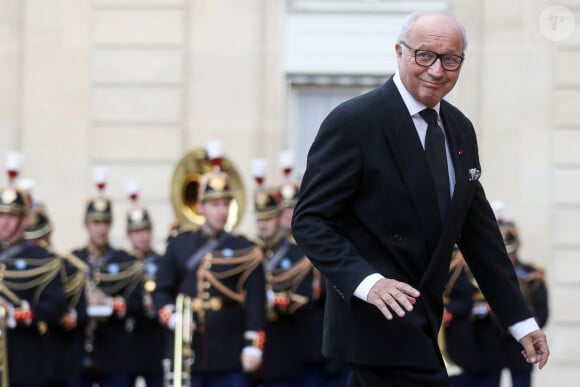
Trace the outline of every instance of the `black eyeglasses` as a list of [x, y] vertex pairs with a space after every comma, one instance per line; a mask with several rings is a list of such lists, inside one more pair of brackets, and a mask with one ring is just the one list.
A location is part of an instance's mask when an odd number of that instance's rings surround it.
[[406, 42], [402, 41], [400, 43], [413, 52], [414, 54], [416, 64], [423, 67], [430, 67], [439, 59], [444, 70], [450, 71], [454, 71], [458, 70], [466, 56], [462, 56], [447, 54], [440, 54], [427, 50], [417, 49], [411, 48]]

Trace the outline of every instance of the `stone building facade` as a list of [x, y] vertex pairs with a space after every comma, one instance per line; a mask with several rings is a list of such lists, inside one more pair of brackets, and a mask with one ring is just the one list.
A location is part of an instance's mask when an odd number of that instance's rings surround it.
[[[553, 355], [548, 368], [535, 374], [536, 386], [573, 385], [579, 375], [580, 349], [580, 310], [575, 301], [580, 298], [580, 193], [580, 76], [577, 70], [580, 57], [579, 1], [451, 0], [398, 1], [390, 0], [3, 0], [0, 7], [0, 158], [13, 149], [25, 154], [22, 175], [35, 180], [34, 194], [47, 205], [55, 223], [54, 243], [59, 250], [69, 250], [86, 242], [81, 216], [86, 199], [97, 192], [91, 181], [91, 167], [104, 164], [111, 171], [107, 192], [115, 201], [114, 243], [125, 247], [123, 215], [130, 204], [125, 192], [125, 179], [134, 177], [141, 182], [141, 203], [149, 207], [155, 222], [156, 243], [161, 249], [174, 215], [170, 200], [170, 183], [174, 167], [184, 154], [213, 140], [223, 140], [225, 153], [240, 171], [248, 191], [252, 191], [251, 160], [259, 156], [268, 160], [268, 183], [275, 184], [282, 180], [277, 157], [283, 149], [295, 150], [298, 173], [304, 165], [304, 155], [322, 117], [335, 103], [383, 82], [396, 68], [393, 46], [403, 16], [417, 9], [449, 9], [466, 24], [469, 45], [461, 79], [449, 99], [472, 119], [478, 131], [484, 180], [489, 198], [506, 202], [506, 215], [518, 223], [523, 242], [522, 256], [546, 267], [550, 289], [551, 317], [547, 330]], [[255, 230], [250, 211], [238, 229], [250, 235]]]

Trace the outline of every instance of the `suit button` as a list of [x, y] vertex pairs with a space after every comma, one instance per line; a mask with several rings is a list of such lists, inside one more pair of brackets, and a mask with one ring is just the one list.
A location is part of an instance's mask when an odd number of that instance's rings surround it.
[[392, 235], [394, 236], [392, 236], [394, 240], [399, 241], [401, 241], [402, 238], [400, 234], [396, 233], [394, 234]]

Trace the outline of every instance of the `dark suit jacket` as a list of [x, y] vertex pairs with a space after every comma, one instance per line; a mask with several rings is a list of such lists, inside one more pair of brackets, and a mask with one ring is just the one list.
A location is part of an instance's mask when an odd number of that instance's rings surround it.
[[[470, 178], [469, 169], [481, 170], [475, 133], [471, 122], [457, 109], [445, 101], [441, 102], [441, 113], [454, 166], [456, 182], [452, 202], [445, 222], [440, 219], [434, 185], [423, 149], [411, 118], [392, 79], [382, 86], [342, 104], [333, 110], [324, 121], [310, 150], [299, 201], [293, 216], [293, 230], [297, 243], [330, 282], [326, 307], [323, 352], [330, 357], [360, 364], [439, 368], [443, 364], [435, 341], [443, 312], [442, 297], [454, 243], [458, 243], [500, 321], [507, 326], [530, 317], [508, 258], [493, 213], [477, 178]], [[407, 283], [421, 291], [415, 310], [404, 317], [389, 321], [373, 306], [353, 296], [354, 290], [365, 277], [376, 272]]]

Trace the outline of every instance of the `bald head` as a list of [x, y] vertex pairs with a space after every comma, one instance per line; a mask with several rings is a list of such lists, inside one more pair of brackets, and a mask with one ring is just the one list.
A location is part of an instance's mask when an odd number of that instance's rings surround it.
[[468, 43], [465, 29], [462, 23], [453, 15], [443, 11], [419, 11], [410, 14], [405, 18], [397, 39], [399, 42], [408, 40], [409, 34], [415, 23], [418, 19], [424, 16], [435, 16], [446, 17], [448, 21], [455, 25], [462, 37], [463, 43], [463, 51], [467, 50]]

